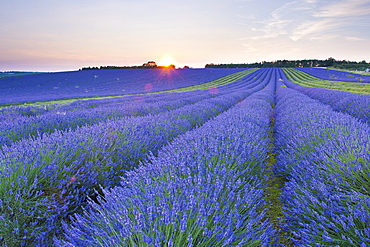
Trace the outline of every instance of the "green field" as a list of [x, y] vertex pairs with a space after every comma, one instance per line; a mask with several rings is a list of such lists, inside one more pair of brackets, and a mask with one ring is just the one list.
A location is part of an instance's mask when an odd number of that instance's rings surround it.
[[290, 68], [283, 68], [283, 70], [289, 80], [302, 86], [310, 87], [314, 87], [325, 88], [335, 90], [345, 91], [358, 94], [370, 94], [370, 83], [349, 82], [333, 81], [327, 80], [323, 80], [296, 69]]

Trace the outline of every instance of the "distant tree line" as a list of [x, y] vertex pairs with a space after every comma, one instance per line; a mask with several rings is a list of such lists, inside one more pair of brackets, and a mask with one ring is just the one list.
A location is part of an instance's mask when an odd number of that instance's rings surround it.
[[91, 67], [84, 67], [81, 69], [79, 70], [96, 70], [115, 69], [151, 69], [155, 68], [164, 69], [162, 68], [174, 69], [175, 67], [176, 66], [172, 64], [168, 66], [159, 66], [153, 61], [148, 61], [148, 62], [138, 66], [109, 66]]
[[[340, 69], [355, 70], [365, 70], [370, 68], [370, 63], [368, 63], [364, 60], [360, 62], [344, 60], [337, 60], [331, 57], [325, 60], [312, 59], [296, 60], [281, 60], [266, 62], [267, 61], [253, 63], [221, 64], [215, 64], [211, 63], [205, 65], [205, 68], [269, 68], [280, 67], [278, 68], [287, 67], [331, 67]], [[153, 61], [149, 61], [141, 65], [133, 66], [111, 66], [89, 67], [84, 67], [79, 70], [93, 70], [116, 69], [150, 69], [157, 68], [162, 69], [164, 68], [175, 69], [175, 65], [172, 64], [168, 66], [159, 66]], [[184, 68], [189, 68], [189, 66], [184, 66]]]
[[358, 70], [364, 70], [370, 67], [370, 63], [368, 63], [364, 60], [360, 62], [351, 61], [345, 60], [336, 60], [331, 57], [325, 60], [312, 59], [296, 60], [279, 60], [275, 61], [267, 62], [266, 61], [253, 63], [233, 64], [206, 64], [205, 68], [269, 68], [280, 67], [278, 68], [285, 67], [332, 67], [341, 69]]

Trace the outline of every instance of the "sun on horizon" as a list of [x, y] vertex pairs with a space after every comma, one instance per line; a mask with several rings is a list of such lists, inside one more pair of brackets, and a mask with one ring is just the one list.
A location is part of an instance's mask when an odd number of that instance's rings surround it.
[[170, 65], [175, 65], [176, 67], [177, 63], [174, 58], [173, 58], [170, 56], [166, 56], [164, 57], [163, 57], [157, 62], [158, 66], [170, 67]]

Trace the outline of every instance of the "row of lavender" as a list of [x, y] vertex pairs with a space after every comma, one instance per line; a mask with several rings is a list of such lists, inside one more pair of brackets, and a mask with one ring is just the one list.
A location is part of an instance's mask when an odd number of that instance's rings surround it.
[[[23, 116], [27, 117], [36, 116], [52, 112], [57, 113], [55, 112], [66, 113], [71, 112], [88, 108], [92, 109], [97, 107], [110, 106], [117, 104], [138, 103], [143, 103], [156, 102], [160, 100], [173, 100], [173, 94], [170, 93], [166, 94], [144, 94], [121, 96], [104, 98], [96, 99], [88, 99], [72, 100], [72, 102], [66, 103], [48, 103], [37, 105], [38, 104], [28, 105], [24, 106], [18, 105], [3, 107], [0, 111], [0, 120], [3, 121], [8, 119], [12, 119]], [[184, 94], [183, 96], [186, 97], [190, 95]]]
[[2, 148], [0, 155], [1, 178], [0, 183], [0, 243], [7, 246], [32, 245], [47, 245], [52, 236], [60, 233], [60, 222], [81, 209], [86, 203], [87, 196], [95, 198], [101, 187], [109, 188], [119, 184], [119, 176], [125, 176], [126, 172], [137, 166], [139, 162], [145, 160], [149, 152], [156, 154], [161, 147], [177, 136], [202, 124], [211, 118], [228, 109], [236, 103], [251, 94], [265, 87], [270, 79], [268, 74], [257, 71], [250, 76], [248, 81], [243, 80], [219, 88], [219, 95], [171, 111], [167, 111], [159, 114], [139, 117], [125, 117], [118, 119], [112, 119], [101, 123], [79, 127], [73, 130], [56, 131], [53, 133], [40, 135], [31, 139], [22, 139]]
[[310, 87], [304, 87], [291, 82], [287, 79], [283, 71], [280, 71], [280, 77], [283, 81], [287, 87], [292, 88], [301, 92], [305, 94], [314, 99], [318, 100], [323, 103], [331, 106], [333, 110], [343, 112], [351, 115], [361, 120], [370, 124], [370, 95], [360, 95], [342, 91], [331, 90], [327, 89]]
[[[186, 145], [182, 144], [182, 138], [160, 151], [158, 156], [136, 171], [119, 187], [112, 190], [105, 190], [108, 200], [98, 199], [99, 203], [91, 202], [95, 209], [76, 216], [76, 221], [71, 225], [65, 224], [66, 240], [56, 240], [61, 247], [70, 244], [80, 246], [89, 246], [100, 245], [107, 246], [125, 244], [134, 246], [172, 244], [176, 246], [188, 245], [213, 246], [273, 245], [277, 238], [269, 225], [263, 225], [263, 229], [254, 226], [258, 233], [247, 227], [243, 228], [251, 234], [233, 230], [241, 226], [239, 219], [251, 218], [261, 220], [261, 214], [249, 210], [246, 216], [227, 211], [228, 218], [221, 207], [203, 206], [210, 202], [220, 202], [211, 197], [224, 198], [219, 194], [229, 196], [230, 187], [221, 187], [228, 182], [216, 184], [224, 190], [212, 193], [214, 189], [205, 178], [209, 173], [211, 178], [214, 170], [201, 173], [210, 165], [220, 160], [223, 166], [215, 170], [220, 175], [219, 169], [226, 172], [229, 164], [239, 164], [231, 158], [246, 151], [235, 148], [236, 153], [229, 154], [228, 145], [230, 141], [239, 147], [245, 145], [244, 139], [234, 139], [222, 131], [227, 128], [232, 130], [231, 123], [224, 119], [225, 125], [219, 122], [214, 126], [209, 122], [213, 130], [217, 130], [218, 135], [212, 132], [206, 133], [213, 141], [200, 137], [200, 132], [193, 131], [200, 141], [194, 141], [195, 137], [189, 131], [190, 140], [184, 137]], [[339, 246], [367, 246], [370, 242], [370, 230], [368, 226], [370, 206], [368, 189], [370, 159], [369, 154], [369, 126], [351, 116], [333, 111], [330, 107], [290, 89], [278, 89], [275, 116], [276, 123], [275, 142], [278, 154], [277, 173], [289, 179], [284, 188], [283, 197], [287, 231], [293, 235], [291, 239], [295, 245]], [[249, 170], [248, 174], [252, 174], [254, 183], [259, 186], [266, 184], [266, 177], [260, 177], [265, 173], [263, 165], [266, 161], [267, 147], [263, 146], [264, 162], [259, 163], [258, 169]], [[249, 157], [243, 157], [244, 164], [262, 161], [251, 153], [258, 150], [248, 147]], [[255, 206], [264, 208], [263, 197], [255, 195], [253, 190], [249, 189], [251, 196], [260, 200]], [[200, 180], [207, 193], [191, 190]], [[230, 211], [237, 202], [228, 198], [223, 201], [231, 201], [225, 207]], [[185, 208], [189, 208], [190, 203], [193, 218], [183, 214]], [[227, 181], [236, 181], [241, 175], [233, 174]], [[262, 98], [259, 94], [245, 101], [256, 103], [251, 99]], [[205, 155], [207, 161], [192, 163], [192, 159], [203, 160]], [[135, 212], [138, 217], [134, 214], [121, 218], [128, 212]], [[230, 131], [233, 137], [239, 137], [234, 131]], [[194, 198], [201, 198], [198, 205]], [[205, 208], [210, 209], [210, 214], [206, 213]], [[198, 146], [203, 152], [196, 152]], [[159, 198], [153, 203], [152, 197]], [[227, 150], [218, 147], [225, 145]], [[264, 128], [265, 135], [269, 129]], [[249, 128], [250, 133], [257, 135]], [[248, 135], [242, 132], [243, 138]], [[243, 199], [251, 199], [245, 195]], [[201, 147], [207, 147], [205, 152]], [[168, 165], [168, 160], [174, 161]]]
[[0, 88], [0, 104], [9, 104], [39, 101], [46, 101], [70, 98], [87, 97], [106, 96], [152, 92], [156, 92], [166, 90], [195, 85], [207, 82], [240, 71], [244, 69], [231, 69], [227, 70], [219, 69], [118, 69], [114, 70], [90, 70], [52, 73], [48, 73], [19, 77], [7, 78], [1, 79]]
[[110, 119], [116, 119], [131, 116], [142, 116], [150, 114], [156, 114], [175, 109], [198, 102], [201, 100], [212, 97], [212, 94], [205, 92], [196, 93], [181, 93], [181, 95], [174, 93], [159, 96], [155, 95], [129, 96], [117, 99], [80, 101], [64, 106], [58, 106], [46, 107], [45, 109], [33, 107], [12, 107], [3, 109], [2, 120], [0, 123], [0, 145], [10, 145], [15, 141], [29, 137], [33, 137], [45, 133], [51, 133], [57, 130], [75, 129], [79, 126], [86, 125], [90, 125], [106, 121]]
[[369, 125], [352, 116], [332, 110], [330, 106], [321, 103], [295, 90], [280, 87], [276, 96], [276, 130], [275, 141], [277, 149], [277, 172], [287, 178], [282, 196], [286, 221], [286, 230], [292, 234], [292, 240], [296, 246], [369, 246], [370, 242], [370, 189], [369, 185], [370, 177], [370, 129]]
[[[219, 94], [191, 105], [155, 115], [107, 120], [101, 123], [39, 136], [33, 140], [25, 139], [3, 147], [0, 157], [1, 176], [0, 185], [0, 244], [10, 246], [34, 245], [39, 246], [47, 245], [54, 234], [56, 244], [63, 246], [161, 245], [232, 246], [274, 246], [278, 238], [262, 211], [266, 206], [263, 189], [268, 185], [265, 167], [270, 146], [270, 118], [275, 117], [275, 143], [278, 154], [277, 172], [288, 179], [283, 194], [285, 206], [286, 230], [294, 234], [293, 240], [296, 245], [324, 245], [365, 246], [369, 243], [367, 223], [369, 219], [368, 183], [369, 179], [369, 126], [355, 118], [338, 112], [292, 89], [282, 88], [278, 89], [275, 113], [271, 108], [274, 103], [273, 91], [281, 85], [282, 71], [278, 69], [260, 69], [242, 80], [219, 88]], [[247, 99], [228, 111], [211, 120], [210, 119], [249, 95]], [[87, 206], [85, 212], [69, 219], [74, 212], [81, 213], [81, 205]], [[65, 221], [64, 226], [65, 234], [60, 236], [61, 219]], [[126, 173], [137, 166], [140, 161], [144, 164], [134, 171]], [[205, 125], [192, 131], [193, 127], [201, 125], [208, 120]], [[145, 159], [150, 151], [153, 155], [150, 160]], [[90, 203], [86, 204], [86, 196], [92, 197]], [[167, 147], [161, 147], [173, 139]], [[267, 86], [265, 90], [255, 93]]]
[[[86, 211], [84, 215], [76, 215], [75, 221], [71, 225], [65, 224], [66, 239], [56, 241], [61, 246], [93, 246], [97, 245], [108, 246], [117, 245], [140, 246], [147, 245], [160, 246], [164, 244], [171, 246], [243, 246], [247, 245], [274, 246], [278, 238], [266, 222], [255, 225], [251, 222], [255, 219], [261, 220], [261, 208], [265, 207], [263, 196], [255, 194], [253, 189], [248, 187], [249, 193], [241, 196], [237, 193], [230, 196], [229, 191], [239, 192], [241, 173], [233, 173], [235, 168], [249, 170], [241, 174], [247, 180], [252, 177], [253, 184], [260, 188], [266, 186], [266, 180], [264, 166], [268, 149], [268, 122], [271, 116], [275, 116], [275, 143], [277, 155], [276, 171], [279, 176], [283, 175], [287, 180], [282, 195], [286, 223], [285, 230], [292, 235], [291, 241], [297, 246], [367, 246], [370, 242], [369, 214], [370, 204], [368, 190], [370, 156], [369, 152], [370, 130], [368, 125], [349, 115], [334, 111], [330, 107], [291, 89], [279, 88], [276, 97], [276, 112], [272, 114], [271, 104], [274, 100], [261, 92], [249, 97], [241, 104], [198, 129], [179, 137], [171, 144], [160, 151], [158, 155], [139, 169], [131, 173], [129, 177], [122, 182], [122, 187], [104, 191], [106, 198], [91, 203], [93, 209]], [[246, 199], [260, 209], [256, 211], [246, 210], [247, 214], [235, 214], [232, 210]], [[263, 99], [269, 101], [269, 110], [254, 112], [254, 108], [260, 106], [256, 99]], [[241, 119], [236, 110], [240, 106], [245, 107], [244, 117], [251, 114], [254, 118]], [[251, 142], [250, 135], [255, 135], [259, 144]], [[258, 125], [250, 128], [246, 127], [251, 122]], [[250, 220], [245, 223], [249, 226], [243, 227], [242, 220]], [[212, 179], [215, 174], [223, 179]], [[245, 126], [239, 126], [240, 118]], [[226, 215], [223, 207], [227, 207]], [[220, 200], [226, 203], [220, 205]], [[277, 81], [279, 87], [281, 82]]]
[[[16, 106], [6, 107], [0, 111], [0, 145], [9, 145], [13, 142], [25, 138], [35, 136], [44, 133], [51, 133], [57, 130], [73, 129], [79, 126], [93, 124], [111, 119], [121, 118], [127, 116], [142, 116], [150, 114], [154, 114], [178, 108], [182, 106], [195, 103], [206, 98], [213, 97], [217, 94], [222, 94], [227, 93], [230, 86], [223, 86], [221, 92], [219, 89], [207, 91], [188, 92], [146, 95], [136, 95], [109, 99], [76, 101], [70, 104], [64, 105], [55, 104], [46, 106], [43, 108], [31, 106], [22, 107]], [[256, 82], [249, 82], [252, 77], [248, 76], [231, 85], [234, 88], [241, 85], [246, 86], [244, 82], [248, 82], [249, 87], [253, 87]]]
[[315, 77], [325, 80], [340, 81], [349, 82], [353, 82], [370, 83], [370, 75], [365, 75], [357, 74], [341, 71], [327, 69], [321, 68], [313, 68], [304, 67], [300, 68], [296, 68]]
[[270, 223], [265, 219], [264, 210], [265, 205], [263, 189], [266, 185], [265, 166], [270, 143], [270, 119], [273, 113], [275, 82], [275, 70], [263, 71], [268, 75], [270, 82], [264, 90], [253, 94], [226, 112], [219, 115], [199, 128], [181, 135], [137, 169], [127, 174], [126, 178], [121, 181], [121, 186], [108, 190], [103, 190], [105, 198], [98, 198], [97, 202], [90, 201], [91, 209], [75, 216], [74, 221], [64, 224], [65, 233], [64, 238], [56, 239], [57, 246], [267, 246], [276, 240], [276, 234]]

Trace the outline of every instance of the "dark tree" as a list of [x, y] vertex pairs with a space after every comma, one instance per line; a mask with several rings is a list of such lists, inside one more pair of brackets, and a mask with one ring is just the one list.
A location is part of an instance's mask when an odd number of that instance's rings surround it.
[[142, 66], [145, 67], [149, 67], [153, 68], [157, 67], [157, 66], [156, 62], [152, 61], [148, 61], [148, 62], [143, 64]]

